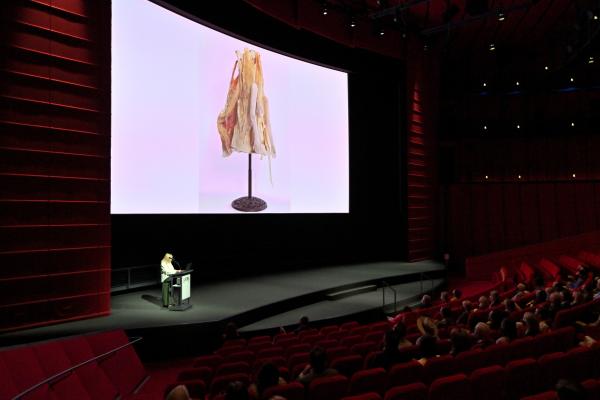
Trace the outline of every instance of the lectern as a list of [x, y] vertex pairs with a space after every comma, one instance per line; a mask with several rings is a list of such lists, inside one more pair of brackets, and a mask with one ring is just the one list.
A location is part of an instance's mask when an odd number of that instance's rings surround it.
[[194, 270], [185, 270], [178, 273], [169, 275], [169, 279], [170, 293], [174, 301], [174, 304], [169, 306], [169, 310], [174, 311], [183, 311], [193, 306], [190, 301], [191, 297], [190, 287], [191, 283], [191, 274]]

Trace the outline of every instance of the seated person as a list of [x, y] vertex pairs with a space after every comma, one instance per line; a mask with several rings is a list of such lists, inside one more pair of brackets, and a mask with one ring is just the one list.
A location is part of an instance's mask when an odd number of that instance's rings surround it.
[[501, 323], [500, 332], [500, 337], [496, 341], [497, 344], [507, 344], [511, 342], [516, 339], [518, 335], [517, 330], [517, 326], [515, 321], [509, 318], [505, 318]]
[[497, 290], [493, 290], [490, 292], [489, 301], [489, 305], [490, 307], [494, 307], [498, 306], [502, 304], [502, 300], [500, 296], [500, 294]]
[[464, 300], [462, 303], [462, 309], [463, 309], [461, 313], [457, 319], [456, 322], [458, 324], [466, 325], [469, 319], [469, 316], [472, 308], [471, 303], [469, 300]]
[[451, 302], [461, 301], [462, 293], [460, 289], [454, 289], [452, 292], [452, 296], [450, 299]]
[[172, 389], [166, 396], [166, 400], [189, 400], [190, 396], [186, 386], [184, 385], [178, 385]]
[[233, 381], [228, 384], [225, 393], [225, 400], [249, 400], [249, 396], [248, 389], [244, 383], [239, 381]]
[[476, 324], [474, 331], [474, 335], [476, 342], [472, 349], [484, 349], [495, 342], [491, 338], [491, 331], [489, 325], [483, 322], [480, 322]]
[[451, 347], [450, 354], [454, 356], [462, 352], [470, 350], [472, 343], [472, 339], [469, 333], [466, 329], [462, 328], [453, 328], [450, 334]]
[[534, 313], [530, 312], [526, 312], [523, 317], [523, 322], [525, 325], [525, 331], [524, 336], [535, 336], [539, 334], [540, 333], [540, 329], [539, 322], [535, 316]]
[[236, 339], [240, 338], [240, 337], [237, 326], [234, 322], [231, 321], [226, 324], [222, 337], [224, 341]]
[[406, 340], [407, 329], [405, 323], [401, 321], [395, 325], [393, 330], [397, 334], [398, 338], [398, 348], [399, 350], [403, 348], [408, 347], [414, 345], [407, 338]]
[[418, 341], [419, 351], [420, 358], [417, 360], [420, 364], [425, 365], [430, 358], [437, 357], [437, 337], [429, 335], [425, 335], [420, 337]]
[[281, 385], [287, 382], [281, 377], [278, 368], [274, 364], [270, 363], [265, 363], [260, 369], [256, 379], [256, 382], [251, 384], [248, 389], [248, 392], [251, 398], [256, 399], [260, 399], [265, 391], [267, 389], [273, 386]]
[[388, 370], [394, 365], [401, 362], [408, 361], [399, 350], [398, 347], [399, 338], [397, 334], [393, 331], [386, 331], [384, 338], [384, 344], [383, 351], [377, 354], [371, 361], [369, 368], [374, 368], [381, 367]]
[[327, 368], [327, 359], [325, 350], [320, 347], [316, 347], [310, 352], [309, 359], [309, 363], [300, 374], [298, 377], [298, 381], [308, 387], [313, 380], [320, 377], [335, 375], [338, 371], [331, 368]]
[[182, 271], [175, 269], [172, 263], [174, 258], [172, 254], [166, 253], [161, 262], [161, 271], [162, 293], [162, 299], [163, 307], [169, 307], [169, 281], [168, 279], [170, 275], [177, 273]]
[[304, 330], [306, 330], [310, 328], [308, 316], [302, 316], [299, 321], [299, 323], [297, 327], [294, 330], [295, 333], [298, 333]]

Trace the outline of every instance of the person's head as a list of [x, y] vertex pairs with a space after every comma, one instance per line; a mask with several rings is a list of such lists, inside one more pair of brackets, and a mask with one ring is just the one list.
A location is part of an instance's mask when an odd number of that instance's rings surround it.
[[522, 292], [524, 292], [526, 289], [526, 285], [523, 283], [518, 283], [517, 286], [517, 291]]
[[474, 334], [474, 336], [479, 340], [486, 340], [489, 338], [490, 334], [490, 326], [483, 322], [480, 322], [475, 325]]
[[572, 293], [573, 301], [573, 303], [579, 304], [579, 303], [583, 302], [583, 295], [582, 291], [577, 290]]
[[325, 369], [327, 364], [327, 359], [325, 350], [322, 348], [317, 346], [310, 352], [309, 359], [310, 364], [314, 372], [318, 373], [322, 373]]
[[452, 347], [451, 350], [451, 355], [456, 355], [462, 352], [469, 350], [471, 346], [471, 339], [467, 330], [462, 328], [453, 328], [450, 333], [450, 339]]
[[580, 265], [578, 269], [578, 270], [577, 274], [580, 279], [587, 279], [588, 275], [588, 269], [586, 266], [582, 265]]
[[257, 376], [256, 382], [258, 394], [262, 394], [267, 388], [277, 385], [279, 381], [280, 374], [278, 368], [273, 364], [268, 362], [268, 363], [263, 364]]
[[559, 306], [562, 301], [562, 295], [560, 292], [556, 291], [549, 296], [548, 302], [549, 301], [551, 305], [555, 306]]
[[225, 400], [248, 400], [249, 398], [248, 391], [246, 386], [243, 382], [239, 381], [233, 381], [228, 384], [226, 388], [225, 396]]
[[534, 278], [534, 284], [536, 287], [537, 288], [543, 288], [544, 286], [545, 281], [543, 276], [540, 274], [536, 274]]
[[384, 351], [389, 352], [393, 352], [397, 351], [399, 343], [399, 338], [397, 334], [393, 330], [389, 330], [385, 332], [384, 337]]
[[504, 300], [504, 302], [505, 308], [507, 312], [512, 312], [516, 311], [516, 304], [513, 299], [508, 298]]
[[535, 316], [534, 313], [530, 312], [526, 312], [523, 316], [523, 321], [526, 327], [526, 334], [535, 334], [539, 332], [539, 322]]
[[472, 306], [470, 301], [469, 300], [465, 300], [462, 302], [462, 306], [463, 310], [468, 312], [471, 311]]
[[418, 343], [419, 350], [421, 357], [426, 358], [430, 358], [436, 356], [437, 352], [437, 341], [436, 337], [429, 335], [424, 335], [419, 338]]
[[429, 306], [432, 304], [432, 300], [430, 295], [425, 294], [425, 295], [422, 296], [421, 301], [421, 305], [425, 306]]
[[536, 303], [542, 303], [546, 301], [548, 296], [546, 291], [544, 290], [538, 290], [536, 293]]
[[307, 325], [309, 324], [309, 320], [308, 316], [302, 316], [299, 321], [299, 324], [302, 325]]
[[497, 304], [500, 300], [500, 295], [498, 291], [496, 290], [492, 290], [490, 293], [489, 299], [490, 303]]
[[500, 310], [496, 309], [495, 309], [491, 311], [490, 312], [488, 316], [490, 323], [490, 328], [495, 329], [499, 329], [501, 325], [501, 323], [504, 318], [506, 314], [506, 313]]
[[446, 303], [450, 300], [450, 296], [448, 292], [446, 291], [442, 291], [440, 294], [440, 299], [442, 303]]
[[400, 340], [405, 338], [407, 331], [406, 325], [401, 321], [399, 321], [394, 327], [394, 331]]
[[174, 257], [173, 256], [171, 253], [165, 253], [165, 255], [163, 257], [162, 262], [167, 263], [172, 263]]
[[518, 337], [517, 336], [517, 328], [516, 323], [515, 321], [508, 318], [504, 318], [501, 323], [500, 330], [500, 335], [507, 338], [512, 341], [513, 340]]
[[462, 295], [462, 291], [459, 289], [454, 289], [452, 292], [454, 298], [459, 299], [460, 299]]
[[479, 299], [478, 309], [487, 309], [489, 306], [489, 301], [488, 297], [484, 296], [481, 296]]
[[226, 324], [226, 325], [224, 329], [224, 336], [228, 338], [232, 338], [238, 336], [238, 332], [236, 324], [231, 321]]
[[572, 293], [570, 290], [566, 289], [562, 291], [562, 294], [563, 302], [567, 303], [571, 303], [573, 299]]
[[451, 319], [452, 317], [452, 312], [450, 307], [446, 306], [442, 306], [440, 309], [440, 315], [445, 319]]
[[184, 385], [177, 385], [168, 393], [165, 399], [168, 400], [189, 400], [190, 398], [189, 393], [186, 386]]
[[585, 400], [587, 397], [588, 399], [586, 391], [581, 384], [575, 381], [568, 380], [564, 379], [560, 379], [555, 387], [557, 394], [559, 400]]

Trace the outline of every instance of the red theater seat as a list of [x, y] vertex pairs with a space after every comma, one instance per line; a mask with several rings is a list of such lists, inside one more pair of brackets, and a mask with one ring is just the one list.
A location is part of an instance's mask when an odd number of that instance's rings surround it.
[[227, 357], [227, 362], [245, 362], [249, 364], [252, 364], [255, 359], [255, 353], [251, 351], [247, 350], [239, 352], [235, 353], [234, 353], [228, 356]]
[[428, 388], [424, 384], [420, 382], [410, 384], [401, 386], [397, 386], [392, 388], [388, 390], [385, 394], [384, 400], [426, 400], [428, 393]]
[[221, 347], [225, 348], [226, 347], [237, 346], [241, 346], [243, 347], [247, 345], [246, 339], [240, 338], [238, 339], [234, 339], [226, 340]]
[[288, 364], [289, 368], [294, 369], [295, 366], [300, 365], [300, 364], [304, 366], [308, 364], [310, 356], [308, 352], [303, 352], [305, 353], [296, 353], [291, 356], [288, 360]]
[[212, 398], [220, 393], [224, 392], [227, 386], [230, 382], [239, 381], [245, 384], [249, 384], [249, 378], [248, 374], [238, 373], [236, 374], [217, 376], [212, 380], [209, 391], [209, 398]]
[[335, 369], [341, 374], [347, 377], [351, 377], [353, 374], [361, 369], [363, 364], [363, 358], [359, 355], [351, 355], [347, 356], [339, 357], [333, 360], [330, 364], [331, 368]]
[[[44, 380], [48, 377], [40, 365], [34, 352], [31, 347], [19, 347], [17, 348], [2, 352], [0, 356], [9, 374], [7, 379], [13, 382], [18, 393], [22, 392]], [[45, 384], [26, 397], [26, 399], [44, 399], [48, 398], [53, 399], [54, 397], [50, 390], [49, 385]], [[5, 379], [3, 375], [0, 380], [1, 381]]]
[[308, 389], [308, 399], [313, 400], [338, 400], [346, 395], [348, 383], [348, 379], [341, 375], [335, 375], [333, 376], [318, 378], [311, 382]]
[[[104, 371], [95, 361], [78, 368], [77, 373], [84, 386], [92, 398], [97, 400], [113, 398], [117, 397], [118, 393], [117, 387], [113, 384]], [[82, 337], [77, 337], [59, 342], [70, 361], [71, 365], [76, 365], [92, 359], [95, 356], [88, 342]]]
[[559, 399], [557, 393], [554, 391], [546, 391], [548, 392], [544, 392], [533, 395], [527, 396], [520, 399], [522, 400], [557, 400]]
[[287, 347], [286, 353], [288, 358], [297, 353], [309, 353], [311, 350], [311, 346], [308, 344], [304, 343], [301, 343], [290, 346], [288, 349]]
[[595, 400], [600, 399], [600, 381], [595, 379], [589, 379], [582, 382], [582, 385], [585, 389], [587, 393], [587, 400]]
[[355, 395], [368, 392], [376, 392], [381, 394], [385, 392], [386, 376], [386, 371], [382, 368], [373, 368], [356, 372], [351, 378], [348, 391], [350, 395]]
[[249, 339], [248, 344], [249, 345], [255, 344], [258, 343], [271, 343], [272, 340], [270, 336], [264, 335], [260, 335], [262, 336], [256, 336]]
[[343, 356], [350, 355], [352, 354], [349, 348], [345, 346], [339, 346], [327, 349], [326, 348], [326, 352], [327, 358], [328, 360], [332, 360], [339, 357]]
[[299, 339], [295, 336], [290, 336], [292, 337], [284, 337], [279, 339], [276, 343], [278, 345], [284, 348], [285, 349], [289, 349], [289, 348], [294, 346], [300, 344], [300, 343]]
[[[51, 377], [69, 369], [73, 365], [61, 346], [56, 340], [38, 345], [32, 347], [46, 377]], [[82, 399], [91, 398], [88, 393], [79, 377], [78, 371], [73, 371], [75, 372], [66, 374], [50, 383], [50, 387], [53, 393], [60, 399], [72, 399], [77, 400]]]
[[370, 393], [365, 393], [360, 395], [344, 397], [342, 400], [381, 400], [381, 396], [378, 394], [374, 392], [368, 392]]
[[360, 356], [364, 357], [370, 352], [376, 350], [377, 346], [377, 343], [370, 341], [364, 341], [366, 342], [358, 343], [356, 344], [351, 347], [351, 352], [357, 354], [362, 355]]
[[473, 396], [476, 397], [478, 393], [485, 394], [486, 400], [502, 400], [506, 399], [506, 373], [505, 369], [496, 365], [494, 366], [486, 367], [475, 370], [469, 377], [469, 382]]
[[223, 363], [224, 359], [222, 356], [216, 354], [214, 355], [208, 355], [202, 356], [195, 358], [193, 363], [193, 367], [199, 367], [204, 366], [209, 367], [214, 369], [222, 363]]
[[507, 386], [509, 393], [509, 398], [516, 399], [537, 393], [542, 390], [540, 369], [538, 363], [533, 359], [529, 358], [527, 359], [517, 360], [509, 362], [506, 366], [507, 376]]
[[[147, 375], [143, 366], [132, 346], [127, 346], [99, 361], [100, 366], [118, 389], [121, 395], [126, 395], [133, 392], [136, 387], [145, 379]], [[121, 329], [117, 331], [111, 331], [85, 337], [96, 356], [98, 356], [129, 343], [129, 339]]]
[[2, 353], [0, 353], [0, 377], [2, 377], [0, 380], [0, 398], [5, 399], [11, 399], [19, 393], [20, 391], [17, 386], [13, 381], [12, 375], [5, 363], [2, 359]]
[[256, 357], [257, 359], [274, 357], [283, 356], [284, 354], [283, 348], [279, 346], [273, 346], [266, 348], [262, 349], [257, 352], [256, 353]]
[[468, 374], [477, 369], [484, 367], [487, 363], [487, 359], [484, 353], [481, 349], [477, 349], [459, 353], [455, 358], [455, 362], [458, 368], [463, 372]]
[[507, 362], [508, 361], [530, 357], [535, 357], [534, 350], [535, 350], [534, 343], [535, 338], [529, 337], [525, 337], [523, 338], [517, 339], [512, 342], [507, 346], [506, 351]]
[[195, 368], [185, 369], [178, 373], [177, 378], [177, 382], [186, 381], [201, 380], [206, 383], [210, 383], [212, 376], [213, 370], [208, 367], [199, 367]]
[[343, 338], [340, 340], [340, 344], [349, 348], [350, 348], [354, 345], [363, 342], [363, 337], [360, 335], [352, 335]]
[[349, 330], [357, 326], [359, 326], [359, 323], [355, 321], [351, 321], [344, 323], [341, 325], [340, 326], [340, 330]]
[[430, 386], [428, 400], [467, 400], [471, 399], [471, 393], [469, 383], [465, 374], [457, 374], [451, 376], [440, 378], [434, 381]]
[[215, 377], [234, 374], [239, 373], [248, 374], [250, 371], [250, 365], [245, 362], [234, 362], [232, 363], [224, 363], [217, 367], [214, 373]]
[[280, 396], [288, 400], [304, 400], [305, 394], [305, 388], [301, 383], [297, 382], [288, 383], [288, 384], [273, 386], [267, 389], [263, 394], [262, 399], [270, 399], [274, 396]]
[[454, 357], [449, 355], [444, 355], [446, 356], [434, 357], [428, 359], [424, 367], [424, 371], [423, 376], [426, 383], [430, 383], [439, 378], [443, 376], [452, 375], [456, 371], [456, 367]]
[[[261, 350], [266, 349], [272, 347], [272, 344], [268, 342], [260, 342], [256, 343], [250, 344], [245, 348], [245, 350], [250, 351], [256, 354], [258, 352]], [[298, 341], [298, 339], [294, 337], [295, 338], [286, 339], [282, 339], [279, 343], [278, 341], [277, 346], [285, 347], [282, 344], [282, 343], [289, 340], [293, 340], [296, 344]]]
[[322, 348], [326, 350], [326, 349], [338, 346], [338, 341], [333, 339], [326, 339], [322, 340], [320, 340], [314, 344], [314, 345]]
[[246, 345], [231, 345], [226, 347], [222, 347], [214, 352], [214, 353], [223, 357], [227, 357], [228, 355], [242, 351], [246, 349]]
[[411, 360], [411, 361], [394, 365], [388, 373], [387, 382], [387, 388], [391, 388], [396, 386], [400, 386], [422, 381], [423, 377], [423, 366], [415, 360]]
[[326, 326], [321, 328], [319, 333], [325, 336], [329, 335], [331, 333], [339, 331], [339, 327], [336, 325], [329, 325], [331, 326]]

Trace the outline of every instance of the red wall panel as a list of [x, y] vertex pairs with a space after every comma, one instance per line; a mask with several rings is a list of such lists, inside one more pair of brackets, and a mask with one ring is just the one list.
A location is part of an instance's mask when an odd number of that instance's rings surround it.
[[110, 309], [110, 214], [109, 206], [110, 180], [110, 107], [109, 91], [99, 89], [110, 81], [110, 9], [109, 4], [85, 0], [33, 0], [2, 2], [2, 57], [0, 63], [0, 183], [3, 189], [0, 195], [0, 255], [3, 261], [0, 270], [0, 289], [4, 293], [0, 303], [0, 331], [11, 330], [107, 314]]

